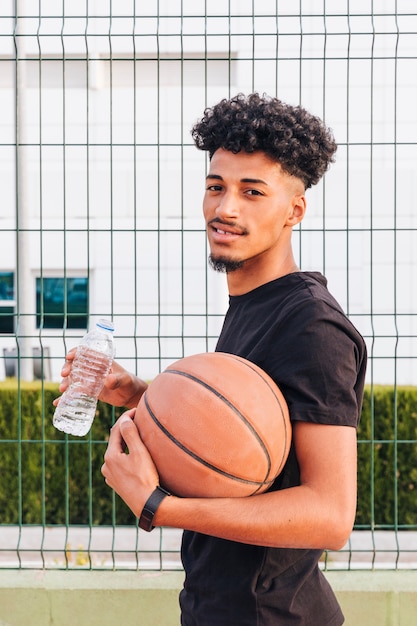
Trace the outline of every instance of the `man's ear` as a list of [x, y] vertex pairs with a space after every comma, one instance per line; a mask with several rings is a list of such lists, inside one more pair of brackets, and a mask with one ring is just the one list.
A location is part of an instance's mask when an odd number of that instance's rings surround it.
[[288, 214], [287, 219], [287, 225], [292, 227], [295, 226], [303, 220], [305, 213], [307, 204], [306, 199], [304, 195], [298, 195], [293, 197], [291, 208]]

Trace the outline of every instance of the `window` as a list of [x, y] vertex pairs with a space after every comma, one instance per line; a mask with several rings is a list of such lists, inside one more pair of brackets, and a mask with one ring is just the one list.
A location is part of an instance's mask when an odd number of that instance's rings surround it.
[[88, 278], [84, 277], [61, 278], [57, 277], [43, 277], [36, 279], [36, 311], [37, 327], [60, 329], [65, 327], [71, 329], [82, 329], [87, 328], [88, 322]]
[[14, 293], [14, 272], [0, 272], [0, 334], [13, 333], [14, 329], [15, 296]]

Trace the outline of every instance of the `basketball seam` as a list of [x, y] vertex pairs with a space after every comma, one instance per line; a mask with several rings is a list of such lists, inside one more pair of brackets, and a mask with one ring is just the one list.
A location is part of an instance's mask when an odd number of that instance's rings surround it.
[[[219, 474], [238, 482], [256, 486], [256, 489], [254, 493], [259, 490], [263, 486], [272, 484], [273, 480], [263, 481], [256, 481], [242, 478], [229, 473], [221, 469], [210, 463], [193, 452], [183, 445], [179, 440], [175, 438], [169, 430], [161, 423], [151, 409], [147, 396], [146, 391], [143, 397], [145, 405], [149, 415], [157, 426], [168, 438], [171, 441], [179, 448], [188, 455], [197, 461], [201, 464]], [[168, 370], [171, 372], [174, 370]]]
[[172, 373], [183, 376], [199, 384], [211, 392], [222, 401], [236, 414], [252, 433], [259, 444], [265, 455], [267, 462], [267, 469], [265, 478], [262, 484], [266, 484], [271, 468], [271, 459], [268, 450], [263, 441], [252, 424], [224, 395], [211, 385], [190, 373], [181, 370], [167, 369], [162, 373]]
[[[268, 381], [253, 367], [251, 362], [236, 355], [230, 353], [222, 352], [223, 355], [241, 363], [259, 376], [262, 380], [269, 388], [273, 394], [277, 402], [281, 415], [283, 419], [285, 436], [285, 444], [281, 459], [279, 466], [278, 476], [281, 471], [287, 457], [286, 452], [288, 439], [287, 422], [279, 399], [274, 390]], [[269, 376], [266, 372], [264, 373]]]

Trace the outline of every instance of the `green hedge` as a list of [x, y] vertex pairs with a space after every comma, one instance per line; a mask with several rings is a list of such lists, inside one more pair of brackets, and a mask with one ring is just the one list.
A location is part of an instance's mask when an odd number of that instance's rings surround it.
[[[135, 524], [135, 518], [126, 506], [105, 484], [100, 472], [110, 427], [124, 409], [116, 409], [99, 402], [96, 417], [89, 436], [80, 438], [63, 435], [52, 426], [53, 400], [58, 394], [57, 384], [26, 383], [18, 387], [16, 381], [11, 380], [0, 383], [0, 524]], [[358, 433], [358, 506], [356, 522], [358, 528], [405, 526], [417, 526], [417, 388], [394, 388], [381, 386], [365, 389], [362, 417]]]
[[374, 386], [365, 390], [362, 415], [358, 433], [358, 506], [356, 520], [357, 527], [374, 527], [378, 528], [411, 527], [417, 528], [417, 387]]
[[16, 381], [10, 380], [0, 384], [0, 524], [113, 524], [135, 524], [135, 517], [126, 506], [105, 484], [100, 471], [110, 428], [124, 409], [114, 409], [109, 405], [99, 402], [95, 419], [89, 435], [82, 438], [67, 436], [54, 428], [52, 422], [54, 407], [51, 402], [59, 395], [57, 384], [45, 383], [43, 389], [40, 382], [22, 383], [19, 392]]

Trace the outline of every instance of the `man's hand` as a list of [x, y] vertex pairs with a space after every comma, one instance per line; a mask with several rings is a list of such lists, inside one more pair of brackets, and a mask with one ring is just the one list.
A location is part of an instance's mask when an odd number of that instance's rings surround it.
[[[119, 406], [131, 408], [135, 408], [147, 387], [147, 383], [126, 370], [117, 362], [113, 361], [111, 369], [100, 394], [99, 399], [114, 406]], [[76, 347], [66, 354], [65, 363], [61, 371], [62, 380], [59, 387], [61, 394], [68, 388], [70, 375], [73, 361], [76, 353]], [[59, 397], [52, 402], [56, 406], [58, 405]]]
[[159, 478], [156, 468], [148, 451], [140, 438], [138, 430], [133, 421], [135, 408], [123, 413], [111, 430], [108, 446], [104, 458], [104, 463], [101, 470], [106, 482], [124, 501], [138, 518], [141, 513], [144, 505], [150, 495], [159, 484]]

